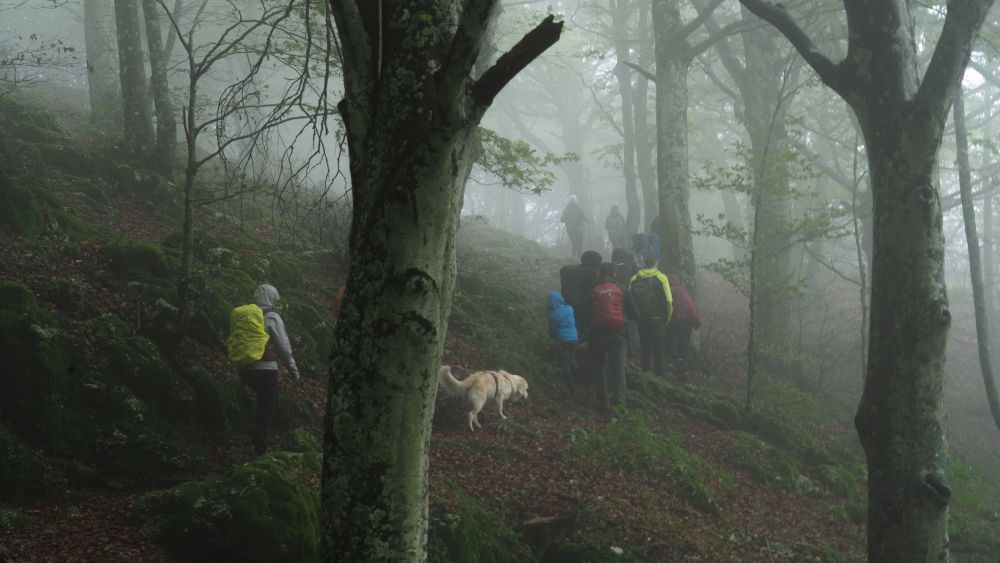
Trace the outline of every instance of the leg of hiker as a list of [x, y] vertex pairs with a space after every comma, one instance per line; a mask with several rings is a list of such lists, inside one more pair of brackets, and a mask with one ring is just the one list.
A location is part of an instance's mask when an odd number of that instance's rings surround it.
[[625, 336], [620, 334], [614, 334], [609, 337], [607, 366], [608, 378], [612, 387], [612, 403], [617, 404], [622, 404], [626, 401], [627, 395], [627, 386], [625, 376], [625, 367], [627, 347], [627, 341]]

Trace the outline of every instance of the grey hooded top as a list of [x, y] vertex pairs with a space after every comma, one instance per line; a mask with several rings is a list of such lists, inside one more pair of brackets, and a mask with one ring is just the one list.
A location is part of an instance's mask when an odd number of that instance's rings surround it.
[[[276, 304], [280, 298], [278, 291], [274, 286], [267, 284], [261, 284], [255, 291], [253, 296], [254, 302], [264, 310], [264, 321], [265, 329], [270, 338], [268, 346], [276, 351], [281, 360], [285, 364], [296, 379], [300, 376], [292, 351], [289, 340], [282, 318], [274, 309]], [[278, 361], [261, 360], [248, 365], [242, 370], [278, 370]]]

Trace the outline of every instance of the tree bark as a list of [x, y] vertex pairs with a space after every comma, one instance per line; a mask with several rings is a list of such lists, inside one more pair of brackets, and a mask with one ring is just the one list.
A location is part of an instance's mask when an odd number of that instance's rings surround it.
[[117, 51], [117, 42], [114, 9], [113, 5], [105, 0], [85, 0], [84, 5], [85, 44], [88, 75], [88, 87], [91, 110], [91, 121], [99, 128], [111, 130], [121, 129], [123, 115]]
[[177, 140], [177, 125], [170, 93], [167, 71], [167, 62], [163, 49], [163, 41], [161, 37], [159, 11], [156, 0], [142, 0], [151, 72], [150, 84], [156, 112], [156, 144], [149, 157], [151, 167], [168, 179], [173, 179], [173, 168], [176, 156]]
[[969, 259], [977, 338], [977, 346], [983, 381], [988, 403], [996, 426], [1000, 430], [1000, 402], [998, 398], [992, 365], [990, 349], [990, 321], [984, 287], [978, 236], [976, 228], [975, 210], [972, 194], [967, 132], [962, 87], [959, 83], [955, 97], [953, 111], [959, 175], [959, 182]]
[[678, 274], [689, 291], [696, 292], [695, 264], [689, 202], [687, 122], [688, 97], [687, 82], [690, 61], [689, 47], [682, 32], [682, 23], [679, 8], [674, 0], [653, 1], [652, 20], [656, 43], [656, 112], [657, 134], [657, 174], [659, 201], [661, 250], [661, 270]]
[[[649, 125], [648, 96], [649, 80], [643, 73], [638, 73], [633, 97], [635, 132], [636, 163], [643, 203], [643, 217], [638, 230], [646, 232], [651, 221], [659, 215], [659, 206], [658, 189], [655, 177], [653, 150]], [[639, 39], [638, 52], [638, 63], [641, 68], [649, 68], [654, 58], [654, 45], [649, 24], [651, 8], [649, 0], [639, 0], [640, 15], [637, 34]]]
[[630, 61], [630, 42], [628, 38], [628, 12], [629, 6], [627, 0], [609, 0], [609, 9], [611, 13], [615, 38], [614, 43], [618, 63], [615, 69], [615, 74], [618, 82], [621, 104], [623, 139], [623, 161], [624, 191], [626, 206], [626, 227], [629, 233], [636, 233], [641, 221], [641, 211], [636, 182], [636, 162], [633, 93], [630, 69], [623, 63]]
[[[440, 362], [455, 279], [455, 238], [475, 131], [484, 112], [507, 82], [558, 38], [562, 25], [548, 18], [474, 82], [470, 75], [495, 3], [489, 0], [443, 0], [422, 6], [424, 17], [413, 19], [400, 1], [375, 4], [363, 0], [331, 0], [329, 5], [337, 27], [344, 60], [345, 96], [338, 107], [345, 124], [352, 185], [353, 211], [350, 241], [351, 266], [340, 321], [336, 327], [325, 427], [321, 527], [324, 561], [423, 561], [426, 557], [427, 497], [427, 451]], [[440, 66], [430, 70], [429, 59]]]
[[118, 52], [125, 140], [126, 149], [137, 155], [147, 156], [154, 145], [154, 134], [150, 109], [148, 102], [148, 92], [140, 23], [139, 0], [114, 0], [114, 4], [117, 32]]
[[943, 387], [946, 338], [951, 319], [944, 279], [944, 244], [941, 203], [937, 188], [937, 157], [953, 96], [970, 56], [972, 42], [993, 2], [989, 0], [961, 0], [949, 2], [944, 25], [922, 80], [918, 74], [916, 44], [910, 1], [886, 0], [875, 2], [844, 2], [849, 37], [847, 58], [836, 64], [826, 57], [782, 6], [759, 0], [740, 0], [743, 5], [781, 31], [826, 84], [842, 96], [853, 108], [863, 131], [872, 181], [874, 227], [869, 358], [863, 395], [855, 420], [868, 465], [868, 561], [949, 561], [947, 516], [951, 493], [945, 478], [947, 451], [943, 428]]

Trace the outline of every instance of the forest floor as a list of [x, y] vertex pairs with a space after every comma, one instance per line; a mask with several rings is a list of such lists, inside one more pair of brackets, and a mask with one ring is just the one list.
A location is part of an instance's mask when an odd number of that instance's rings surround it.
[[[812, 498], [771, 487], [730, 462], [731, 434], [665, 406], [655, 413], [657, 427], [677, 437], [685, 449], [703, 458], [714, 475], [726, 475], [725, 482], [710, 485], [721, 493], [715, 501], [722, 508], [717, 515], [696, 509], [678, 495], [676, 484], [666, 471], [641, 473], [608, 467], [574, 454], [573, 436], [600, 431], [610, 423], [608, 415], [598, 412], [587, 387], [559, 388], [551, 385], [533, 388], [530, 401], [506, 405], [510, 421], [499, 421], [490, 404], [480, 416], [485, 426], [481, 431], [469, 432], [459, 402], [440, 399], [431, 443], [430, 464], [432, 479], [454, 483], [477, 500], [504, 513], [514, 527], [533, 518], [573, 516], [574, 524], [561, 532], [563, 538], [620, 549], [648, 561], [860, 561], [864, 538], [864, 527], [838, 521], [830, 507], [844, 502], [832, 497]], [[0, 528], [0, 561], [174, 561], [161, 547], [146, 539], [129, 513], [134, 501], [147, 491], [163, 488], [166, 483], [152, 483], [115, 490], [104, 488], [68, 490], [64, 496], [20, 509], [29, 522], [11, 529]], [[741, 298], [715, 277], [704, 277], [701, 285], [706, 304], [704, 338], [713, 340], [712, 369], [691, 375], [691, 383], [736, 395], [743, 385], [741, 354], [746, 337], [739, 335]], [[85, 279], [95, 264], [84, 256], [90, 267], [70, 264], [56, 250], [26, 254], [0, 251], [0, 261], [23, 282], [71, 273]], [[209, 438], [209, 456], [201, 474], [177, 478], [201, 478], [221, 474], [249, 457], [245, 436], [222, 434]], [[141, 209], [119, 206], [119, 229], [137, 239], [160, 240], [167, 226], [157, 229], [155, 220], [141, 215]], [[452, 331], [447, 347], [457, 365], [486, 368], [476, 345]], [[324, 387], [319, 381], [305, 380], [297, 384], [283, 383], [283, 390], [307, 398], [315, 407], [315, 428], [321, 428]], [[80, 285], [94, 287], [93, 300], [111, 310], [124, 309], [97, 279]], [[530, 379], [558, 380], [550, 375], [524, 374]], [[826, 549], [844, 559], [824, 559]], [[121, 316], [135, 323], [126, 309]]]
[[[769, 484], [734, 455], [744, 434], [721, 428], [667, 402], [650, 402], [637, 391], [625, 409], [611, 416], [596, 409], [588, 388], [578, 386], [562, 387], [555, 373], [523, 373], [532, 384], [529, 401], [506, 404], [507, 421], [499, 420], [491, 404], [480, 415], [484, 428], [470, 433], [460, 402], [440, 397], [429, 451], [432, 493], [452, 484], [503, 518], [508, 526], [526, 536], [536, 533], [539, 521], [553, 524], [546, 530], [552, 543], [564, 541], [592, 547], [609, 556], [620, 551], [631, 560], [675, 562], [684, 561], [842, 562], [863, 560], [865, 528], [844, 518], [846, 500], [818, 487], [807, 494], [793, 487]], [[198, 471], [152, 482], [70, 488], [61, 495], [18, 507], [0, 508], [0, 561], [159, 562], [180, 561], [146, 537], [130, 514], [135, 501], [145, 493], [189, 480], [218, 476], [250, 458], [249, 438], [237, 432], [198, 436], [207, 447]], [[80, 242], [70, 253], [58, 243], [28, 244], [18, 237], [0, 234], [0, 277], [33, 286], [53, 278], [72, 278], [81, 295], [102, 311], [113, 311], [134, 329], [144, 321], [121, 294], [123, 288], [100, 274], [107, 261], [95, 246]], [[704, 319], [700, 334], [705, 363], [683, 386], [672, 374], [667, 380], [672, 389], [715, 392], [738, 400], [745, 393], [746, 300], [730, 285], [712, 273], [700, 275], [699, 295]], [[126, 195], [114, 194], [104, 207], [88, 212], [71, 178], [56, 188], [67, 203], [77, 209], [82, 219], [102, 224], [129, 241], [159, 242], [174, 229], [172, 222]], [[488, 343], [451, 328], [444, 358], [461, 376], [478, 369], [490, 369]], [[326, 390], [321, 380], [304, 379], [294, 384], [282, 381], [282, 393], [293, 393], [312, 410], [308, 428], [316, 433], [321, 429]], [[344, 273], [330, 269], [305, 271], [305, 292], [328, 307]], [[816, 434], [825, 443], [855, 441], [848, 417], [839, 416]], [[224, 357], [203, 358], [203, 363], [227, 370]], [[542, 267], [554, 271], [565, 260], [549, 256]], [[700, 504], [692, 500], [692, 487], [712, 497]], [[666, 438], [680, 448], [667, 451], [656, 448]], [[204, 213], [199, 225], [207, 229], [218, 228]], [[535, 295], [553, 289], [533, 280]], [[609, 452], [602, 456], [590, 451], [603, 443]], [[431, 495], [432, 516], [441, 501]], [[539, 304], [538, 325], [545, 323]], [[544, 546], [537, 558], [546, 561]]]

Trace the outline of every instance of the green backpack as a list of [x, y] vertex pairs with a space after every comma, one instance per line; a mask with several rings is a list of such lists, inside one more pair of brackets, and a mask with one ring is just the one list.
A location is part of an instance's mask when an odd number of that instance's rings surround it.
[[264, 355], [269, 337], [265, 329], [263, 311], [256, 303], [235, 307], [230, 314], [230, 331], [227, 343], [229, 360], [238, 365], [244, 365], [261, 360]]

